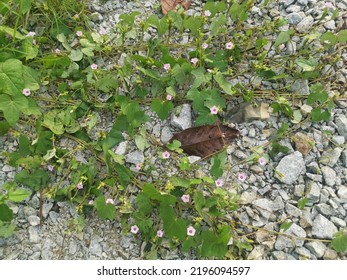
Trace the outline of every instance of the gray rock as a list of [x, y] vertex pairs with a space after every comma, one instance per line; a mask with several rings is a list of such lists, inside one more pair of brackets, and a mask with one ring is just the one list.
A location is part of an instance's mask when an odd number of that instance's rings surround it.
[[296, 185], [294, 188], [294, 195], [298, 197], [303, 197], [305, 194], [305, 185], [299, 184], [301, 185]]
[[343, 166], [347, 168], [347, 149], [345, 149], [342, 153], [341, 157], [343, 165]]
[[305, 244], [305, 247], [309, 249], [317, 258], [321, 258], [324, 254], [325, 253], [327, 248], [322, 242], [318, 241], [312, 241], [314, 242], [309, 242]]
[[30, 226], [28, 230], [29, 234], [29, 242], [32, 243], [39, 243], [41, 239], [39, 235], [38, 228], [36, 227]]
[[273, 211], [278, 211], [283, 209], [284, 207], [284, 205], [283, 200], [281, 196], [277, 196], [273, 202], [273, 203], [272, 207]]
[[[191, 108], [189, 104], [184, 104], [181, 106], [177, 107], [171, 116], [171, 125], [178, 128], [182, 130], [192, 127], [192, 123]], [[176, 115], [177, 113], [178, 115], [178, 116]]]
[[335, 123], [337, 127], [337, 130], [339, 134], [345, 137], [347, 137], [347, 117], [344, 115], [340, 115], [335, 118]]
[[315, 203], [319, 201], [321, 192], [321, 189], [317, 183], [313, 181], [309, 180], [307, 180], [305, 186], [306, 184], [306, 197], [308, 198], [311, 203]]
[[168, 126], [164, 126], [161, 132], [161, 138], [160, 138], [162, 143], [165, 144], [173, 137], [173, 134]]
[[301, 7], [298, 5], [292, 5], [288, 7], [287, 6], [286, 12], [288, 13], [299, 12], [301, 11]]
[[314, 259], [314, 258], [309, 250], [304, 247], [299, 247], [297, 248], [296, 248], [295, 252], [299, 255], [299, 259], [307, 259], [311, 260]]
[[297, 0], [297, 2], [298, 4], [303, 6], [307, 6], [308, 2], [308, 0]]
[[304, 209], [303, 212], [303, 214], [299, 222], [300, 226], [303, 228], [307, 228], [312, 226], [313, 224], [313, 222], [311, 214], [309, 209]]
[[[292, 236], [292, 238], [287, 237], [283, 235], [279, 235], [276, 241], [275, 245], [275, 249], [278, 250], [283, 250], [286, 248], [290, 248], [302, 246], [304, 244], [304, 240], [303, 239], [301, 239], [306, 237], [306, 233], [304, 229], [297, 225], [298, 224], [293, 223], [288, 230], [284, 232], [287, 236]], [[300, 238], [295, 238], [298, 237]]]
[[314, 220], [313, 222], [312, 231], [312, 235], [317, 238], [324, 239], [332, 239], [333, 235], [338, 231], [335, 225], [325, 217], [323, 215], [319, 214], [318, 214]]
[[255, 246], [253, 250], [251, 251], [247, 257], [247, 260], [262, 260], [265, 252], [265, 250], [264, 246], [260, 245], [259, 246]]
[[50, 213], [49, 211], [49, 216], [50, 220], [54, 223], [56, 223], [59, 217], [59, 214], [57, 212], [51, 211]]
[[5, 172], [9, 172], [17, 170], [16, 169], [16, 168], [6, 164], [2, 167], [2, 171]]
[[321, 169], [325, 183], [329, 186], [334, 186], [336, 182], [336, 178], [337, 179], [335, 170], [327, 166], [323, 166]]
[[305, 116], [306, 116], [311, 113], [312, 109], [313, 109], [312, 106], [305, 104], [304, 104], [300, 107], [300, 111], [304, 117]]
[[332, 249], [328, 248], [327, 248], [323, 257], [324, 260], [337, 260], [338, 256], [336, 251]]
[[268, 111], [269, 105], [270, 104], [265, 103], [261, 102], [263, 103], [257, 103], [257, 106], [254, 106], [253, 103], [243, 103], [235, 107], [234, 106], [233, 104], [228, 104], [227, 112], [225, 116], [225, 118], [228, 122], [233, 123], [239, 123], [248, 122], [256, 120], [265, 120], [269, 118], [270, 116]]
[[302, 215], [302, 211], [298, 208], [289, 203], [286, 203], [286, 210], [287, 214], [293, 217], [300, 217]]
[[49, 203], [44, 203], [42, 206], [42, 212], [43, 218], [47, 218], [49, 213], [53, 206], [53, 203], [51, 202], [47, 202]]
[[347, 186], [339, 186], [337, 193], [338, 197], [342, 203], [347, 203]]
[[188, 159], [189, 163], [193, 163], [201, 159], [201, 157], [197, 156], [189, 156]]
[[242, 193], [240, 197], [240, 203], [243, 204], [249, 204], [253, 202], [257, 198], [257, 194], [254, 192], [250, 192], [246, 191]]
[[298, 180], [299, 175], [305, 172], [305, 163], [301, 153], [297, 151], [295, 151], [295, 152], [282, 158], [278, 165], [277, 165], [275, 173], [275, 177], [282, 182], [289, 185], [294, 183]]
[[327, 217], [327, 216], [331, 216], [336, 214], [337, 213], [335, 209], [329, 205], [325, 203], [321, 203], [316, 205], [316, 210], [317, 208], [318, 212]]
[[326, 24], [325, 22], [323, 26], [327, 29], [334, 30], [336, 29], [335, 21], [333, 20], [329, 20], [331, 21], [327, 21]]
[[273, 211], [274, 205], [274, 203], [270, 200], [263, 198], [255, 200], [252, 203], [253, 206], [259, 209], [259, 211], [263, 217], [268, 218], [269, 218]]
[[297, 43], [293, 41], [289, 41], [288, 43], [287, 41], [286, 48], [286, 54], [291, 55], [295, 54], [297, 49]]
[[290, 14], [287, 17], [288, 23], [292, 25], [296, 25], [303, 20], [302, 19], [302, 18], [300, 14], [295, 12]]
[[337, 145], [343, 145], [345, 142], [345, 137], [338, 135], [333, 135], [332, 138], [332, 142]]
[[99, 258], [102, 254], [102, 245], [101, 247], [100, 242], [103, 240], [97, 235], [96, 235], [92, 237], [89, 248], [91, 256], [92, 255], [99, 256]]
[[32, 215], [28, 217], [28, 221], [31, 226], [36, 226], [40, 224], [40, 219], [39, 217], [35, 215]]
[[276, 251], [272, 252], [272, 257], [273, 255], [274, 259], [279, 260], [295, 260], [295, 258], [293, 256], [282, 251]]
[[53, 259], [54, 255], [52, 249], [52, 241], [49, 239], [45, 239], [47, 240], [44, 240], [42, 249], [41, 256], [43, 260], [49, 260]]
[[310, 30], [310, 29], [313, 25], [314, 21], [313, 17], [310, 15], [306, 17], [297, 25], [297, 28], [296, 28], [299, 33], [304, 33]]
[[126, 162], [135, 164], [139, 163], [143, 163], [144, 161], [144, 156], [142, 151], [138, 150], [137, 150], [133, 152], [132, 152], [128, 154], [127, 154], [125, 158]]
[[294, 3], [296, 0], [285, 0], [284, 5], [284, 7], [287, 7]]
[[308, 84], [308, 80], [297, 80], [293, 83], [292, 87], [292, 91], [298, 94], [306, 95], [310, 93], [310, 92]]
[[332, 217], [330, 218], [331, 222], [332, 222], [339, 228], [345, 228], [347, 224], [346, 221], [337, 217]]
[[119, 143], [116, 148], [115, 151], [116, 154], [121, 155], [125, 155], [125, 154], [127, 151], [128, 145], [128, 141], [124, 141], [120, 143]]
[[78, 246], [75, 240], [73, 239], [71, 239], [69, 246], [69, 254], [71, 255], [75, 255], [78, 249]]
[[342, 151], [342, 149], [338, 147], [337, 147], [333, 149], [328, 149], [323, 152], [320, 159], [319, 158], [319, 162], [325, 165], [327, 165], [333, 168], [338, 161], [341, 155]]

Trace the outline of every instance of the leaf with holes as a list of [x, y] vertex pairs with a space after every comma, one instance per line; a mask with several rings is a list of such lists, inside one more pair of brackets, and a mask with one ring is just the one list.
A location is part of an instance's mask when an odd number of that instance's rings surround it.
[[187, 154], [199, 156], [204, 158], [210, 156], [219, 151], [223, 149], [224, 146], [230, 144], [233, 139], [239, 135], [239, 131], [233, 128], [223, 125], [206, 125], [187, 129], [175, 134], [169, 142], [176, 140], [180, 141], [182, 145], [181, 147]]

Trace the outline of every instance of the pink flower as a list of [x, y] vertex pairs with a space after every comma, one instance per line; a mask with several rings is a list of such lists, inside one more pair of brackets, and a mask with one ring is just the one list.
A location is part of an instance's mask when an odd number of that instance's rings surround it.
[[161, 238], [162, 236], [163, 238], [164, 232], [162, 230], [158, 230], [157, 233], [157, 237]]
[[192, 58], [190, 61], [194, 66], [198, 63], [199, 59], [195, 57], [196, 58]]
[[207, 49], [208, 47], [208, 45], [205, 41], [202, 45], [202, 49]]
[[138, 225], [133, 225], [135, 226], [132, 226], [130, 231], [132, 232], [130, 233], [137, 234], [139, 230], [140, 229], [136, 226]]
[[244, 182], [246, 180], [247, 176], [245, 173], [239, 173], [238, 175], [238, 179], [242, 182]]
[[279, 49], [282, 50], [286, 47], [284, 46], [286, 45], [282, 44], [280, 46], [279, 44]]
[[207, 72], [212, 73], [213, 73], [213, 70], [211, 69], [207, 69]]
[[109, 199], [106, 199], [106, 203], [109, 204], [113, 204], [114, 202], [115, 201], [111, 198], [107, 198]]
[[218, 112], [219, 110], [217, 106], [214, 106], [210, 108], [210, 110], [211, 114], [215, 115], [219, 113]]
[[33, 37], [37, 34], [35, 32], [31, 31], [29, 32], [27, 32], [29, 33], [25, 35], [28, 37]]
[[77, 189], [83, 189], [83, 183], [81, 182], [79, 182], [76, 186]]
[[230, 50], [234, 48], [234, 44], [231, 42], [226, 43], [226, 47], [225, 45], [226, 49]]
[[77, 30], [76, 35], [79, 37], [83, 36], [83, 32], [82, 31], [78, 31]]
[[89, 200], [88, 204], [91, 205], [95, 204], [94, 203], [94, 200], [92, 199], [90, 200]]
[[170, 153], [167, 151], [166, 151], [162, 153], [162, 157], [165, 159], [168, 159], [170, 157]]
[[90, 66], [92, 70], [96, 70], [98, 67], [98, 65], [94, 63]]
[[220, 187], [224, 185], [224, 183], [222, 179], [219, 179], [215, 180], [215, 185], [218, 187]]
[[334, 5], [330, 2], [325, 2], [325, 7], [328, 8], [334, 8]]
[[167, 63], [168, 64], [164, 64], [163, 68], [165, 69], [163, 70], [169, 71], [171, 67], [171, 65]]
[[141, 170], [142, 165], [139, 161], [137, 164], [136, 162], [136, 167], [134, 167], [138, 170]]
[[267, 163], [267, 159], [264, 157], [260, 157], [258, 160], [259, 164], [263, 166], [264, 165]]
[[22, 91], [23, 95], [28, 96], [32, 93], [31, 92], [29, 88], [24, 88]]
[[205, 10], [204, 13], [204, 14], [206, 17], [210, 17], [211, 16], [211, 12], [209, 10]]
[[196, 231], [194, 227], [190, 226], [187, 228], [187, 235], [190, 236], [194, 236]]
[[48, 165], [47, 168], [50, 172], [52, 172], [54, 168], [52, 165]]
[[183, 202], [188, 203], [190, 201], [190, 197], [189, 194], [187, 195], [182, 195], [181, 198]]
[[168, 101], [172, 100], [173, 96], [168, 94], [166, 97], [166, 98]]
[[61, 52], [62, 51], [58, 48], [56, 48], [55, 51], [56, 54], [60, 54]]
[[227, 244], [228, 245], [232, 245], [233, 243], [233, 238], [231, 236]]

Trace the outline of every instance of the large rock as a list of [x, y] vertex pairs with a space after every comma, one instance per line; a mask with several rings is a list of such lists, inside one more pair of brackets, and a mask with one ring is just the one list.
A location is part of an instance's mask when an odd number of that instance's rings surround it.
[[303, 157], [301, 153], [297, 151], [295, 151], [295, 152], [282, 158], [276, 168], [275, 177], [282, 182], [289, 185], [295, 183], [298, 178], [300, 174], [304, 173], [306, 169], [305, 167], [305, 163]]
[[182, 130], [192, 127], [192, 123], [191, 108], [189, 104], [183, 104], [183, 105], [176, 108], [174, 113], [172, 114], [171, 119], [171, 125], [178, 128]]
[[337, 179], [335, 170], [327, 166], [323, 166], [321, 169], [325, 183], [329, 186], [334, 186], [336, 182], [336, 178]]
[[249, 122], [255, 120], [265, 120], [269, 118], [270, 116], [268, 111], [269, 105], [270, 104], [264, 103], [258, 103], [257, 106], [252, 105], [254, 104], [248, 103], [242, 103], [236, 107], [232, 107], [227, 109], [227, 112], [225, 118], [228, 122], [233, 123], [238, 123]]
[[318, 214], [316, 218], [314, 219], [312, 229], [312, 235], [317, 238], [324, 239], [332, 239], [334, 234], [338, 231], [335, 225], [325, 217], [323, 215], [319, 214]]
[[345, 137], [347, 137], [347, 117], [343, 115], [340, 115], [336, 117], [335, 122], [339, 134]]
[[[306, 237], [306, 233], [304, 229], [299, 226], [295, 224], [292, 224], [290, 228], [286, 231], [284, 233], [289, 236], [291, 236], [294, 238], [290, 238], [288, 237], [283, 235], [279, 235], [275, 244], [275, 249], [278, 250], [283, 250], [286, 248], [298, 247], [303, 245], [305, 240], [301, 239]], [[295, 238], [298, 237], [300, 238]]]
[[300, 33], [304, 33], [308, 31], [313, 25], [314, 21], [313, 17], [309, 15], [310, 16], [305, 17], [297, 26], [297, 31]]

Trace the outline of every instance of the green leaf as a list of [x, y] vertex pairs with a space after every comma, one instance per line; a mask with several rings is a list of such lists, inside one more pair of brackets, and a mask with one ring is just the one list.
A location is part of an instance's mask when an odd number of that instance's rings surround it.
[[325, 90], [322, 84], [318, 83], [319, 84], [315, 84], [310, 87], [310, 93], [306, 101], [307, 104], [310, 105], [314, 104], [316, 102], [319, 104], [321, 104], [328, 100], [329, 95], [328, 94]]
[[[20, 40], [25, 39], [25, 36], [16, 30], [10, 27], [2, 25], [0, 25], [0, 33], [4, 32], [5, 33], [6, 33], [12, 37], [14, 36], [15, 38]], [[1, 5], [1, 1], [0, 3]]]
[[324, 33], [323, 33], [320, 38], [321, 43], [324, 43], [329, 45], [330, 46], [334, 45], [336, 44], [338, 40], [338, 36], [333, 33], [329, 31], [328, 31]]
[[0, 219], [0, 237], [6, 238], [10, 236], [14, 233], [16, 226], [13, 224], [5, 222], [2, 222]]
[[11, 221], [13, 218], [13, 212], [9, 207], [8, 205], [4, 204], [0, 204], [0, 221]]
[[76, 62], [77, 61], [81, 61], [83, 57], [83, 53], [82, 51], [78, 49], [79, 50], [71, 50], [71, 52], [69, 56], [69, 57], [71, 60]]
[[215, 80], [218, 84], [224, 91], [226, 93], [230, 95], [234, 95], [236, 92], [233, 85], [230, 82], [226, 81], [222, 73], [218, 72], [214, 77]]
[[141, 71], [141, 72], [147, 76], [152, 78], [156, 80], [160, 80], [161, 76], [160, 78], [160, 73], [157, 71], [150, 69], [146, 69], [142, 67], [138, 66], [136, 68]]
[[115, 163], [115, 170], [119, 177], [120, 182], [124, 187], [130, 183], [133, 176], [132, 172], [129, 169], [122, 165], [118, 163]]
[[36, 170], [29, 173], [28, 170], [24, 169], [15, 175], [15, 182], [20, 183], [29, 187], [35, 191], [37, 191], [42, 187], [47, 185], [48, 177], [48, 173], [40, 169], [36, 169]]
[[215, 180], [223, 175], [224, 167], [225, 166], [227, 157], [226, 150], [224, 150], [211, 158], [211, 175], [212, 175]]
[[298, 201], [297, 205], [299, 209], [303, 210], [306, 205], [309, 201], [309, 199], [305, 197], [303, 198], [302, 198]]
[[23, 189], [15, 189], [17, 190], [9, 191], [8, 194], [8, 199], [15, 202], [19, 202], [26, 199], [27, 198], [31, 195], [31, 192], [27, 190]]
[[151, 109], [158, 115], [161, 120], [165, 120], [169, 115], [174, 106], [173, 106], [172, 102], [169, 101], [153, 100], [151, 104]]
[[291, 29], [286, 31], [281, 31], [277, 37], [275, 43], [274, 42], [274, 47], [276, 48], [282, 44], [287, 43], [290, 39], [291, 36], [295, 33], [294, 30]]
[[190, 183], [189, 179], [179, 177], [175, 176], [171, 176], [170, 179], [169, 179], [173, 186], [177, 187], [181, 187], [188, 188], [190, 184]]
[[203, 6], [203, 10], [205, 11], [207, 10], [211, 12], [211, 17], [214, 17], [216, 13], [225, 11], [226, 9], [226, 4], [224, 2], [220, 1], [216, 1], [214, 2], [208, 2]]
[[281, 224], [280, 229], [284, 231], [285, 232], [286, 231], [292, 226], [293, 222], [285, 222]]
[[25, 55], [25, 57], [27, 60], [35, 58], [38, 54], [38, 47], [34, 45], [33, 46], [32, 38], [26, 38], [23, 42], [22, 46], [22, 50]]
[[194, 82], [192, 86], [193, 88], [197, 88], [201, 85], [204, 85], [211, 80], [212, 76], [211, 74], [205, 71], [205, 69], [200, 67], [200, 68], [195, 69], [191, 72], [195, 78]]
[[98, 80], [97, 79], [96, 86], [97, 88], [102, 91], [106, 93], [108, 93], [113, 90], [116, 91], [118, 88], [118, 82], [117, 78], [113, 75], [108, 75], [104, 77]]
[[331, 117], [331, 113], [327, 110], [326, 110], [319, 108], [314, 108], [311, 112], [310, 114], [311, 118], [312, 121], [315, 122], [325, 121], [329, 121]]
[[113, 204], [107, 203], [105, 198], [102, 194], [101, 196], [98, 196], [94, 201], [94, 207], [96, 208], [97, 214], [101, 219], [105, 219], [114, 220], [116, 215], [115, 207]]
[[24, 96], [16, 94], [17, 95], [12, 96], [5, 94], [1, 94], [0, 97], [0, 110], [2, 110], [4, 114], [5, 118], [10, 125], [13, 126], [16, 124], [19, 118], [20, 112], [28, 106], [28, 102], [26, 98]]
[[148, 146], [149, 148], [149, 145], [147, 139], [141, 135], [135, 135], [135, 143], [139, 150], [144, 151]]
[[228, 248], [227, 247], [227, 242], [218, 235], [213, 232], [209, 231], [203, 231], [202, 234], [202, 240], [201, 255], [204, 257], [215, 257], [219, 259], [222, 259], [226, 253]]
[[205, 198], [200, 190], [198, 190], [194, 192], [194, 204], [195, 208], [201, 217], [203, 216], [202, 210], [205, 204]]
[[210, 26], [211, 35], [218, 35], [222, 33], [226, 30], [226, 26], [227, 18], [225, 14], [220, 14], [217, 18], [215, 17]]
[[318, 64], [318, 62], [312, 57], [307, 60], [305, 59], [298, 59], [296, 60], [296, 64], [300, 66], [304, 72], [309, 71], [314, 71]]
[[155, 200], [160, 200], [160, 196], [161, 196], [160, 192], [155, 188], [153, 184], [147, 183], [143, 185], [142, 190], [143, 194], [147, 196], [149, 198]]
[[53, 109], [44, 114], [44, 118], [43, 125], [51, 130], [54, 134], [58, 135], [62, 135], [64, 132], [64, 126], [61, 121], [58, 115], [59, 113], [59, 111], [55, 109]]
[[187, 64], [189, 63], [184, 63], [181, 65], [177, 64], [176, 63], [172, 69], [173, 75], [179, 85], [184, 85], [186, 80], [189, 76], [188, 73], [190, 73], [191, 69], [191, 65]]
[[199, 16], [189, 16], [191, 17], [186, 17], [183, 22], [183, 24], [184, 28], [189, 29], [193, 35], [199, 34], [198, 33], [201, 28], [203, 24], [203, 21], [201, 17]]
[[0, 136], [3, 136], [8, 132], [11, 127], [7, 121], [0, 121]]
[[347, 234], [342, 230], [338, 231], [340, 232], [335, 233], [333, 239], [331, 243], [332, 247], [337, 253], [341, 253], [346, 251], [347, 249]]
[[153, 208], [151, 204], [150, 198], [143, 193], [141, 193], [136, 196], [135, 202], [138, 208], [138, 211], [142, 213], [142, 214], [146, 216], [152, 212]]
[[0, 92], [6, 93], [10, 95], [13, 95], [22, 94], [22, 90], [26, 87], [25, 86], [23, 78], [23, 67], [22, 62], [16, 59], [9, 59], [4, 62], [0, 63]]
[[346, 43], [347, 41], [347, 31], [346, 29], [342, 29], [338, 32], [337, 37], [339, 42], [342, 43]]

